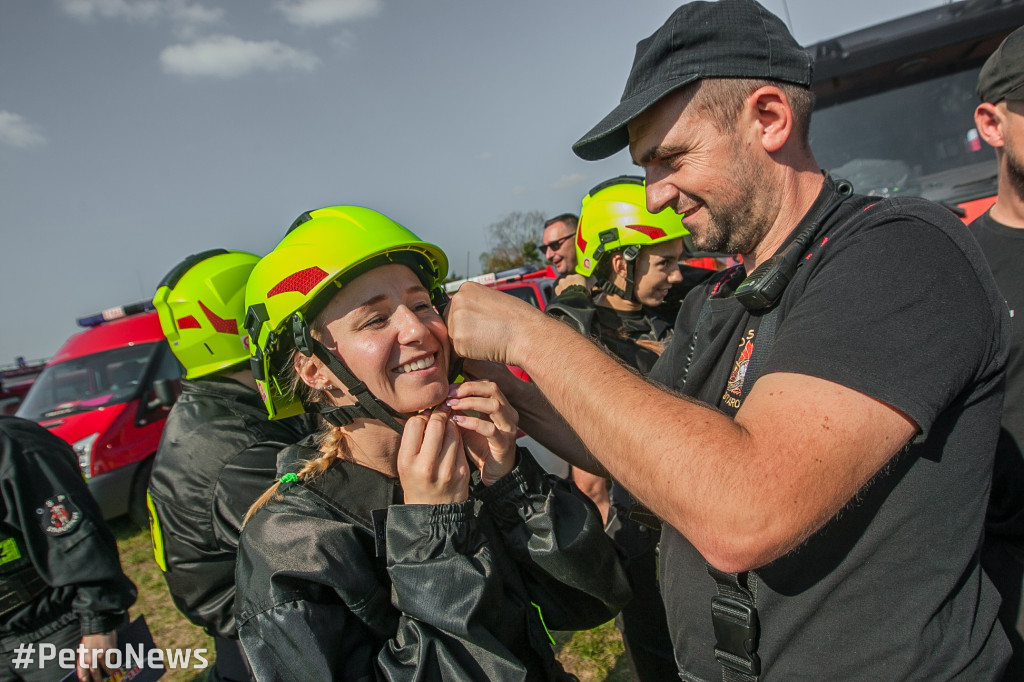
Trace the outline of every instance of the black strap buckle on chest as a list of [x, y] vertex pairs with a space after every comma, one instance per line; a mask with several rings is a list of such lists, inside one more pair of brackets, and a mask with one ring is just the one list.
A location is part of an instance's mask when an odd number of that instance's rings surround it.
[[724, 573], [708, 565], [707, 570], [716, 583], [719, 594], [712, 599], [712, 619], [716, 642], [714, 653], [722, 668], [724, 682], [756, 682], [761, 670], [761, 662], [757, 652], [760, 632], [758, 616], [754, 601], [753, 587], [749, 573]]
[[661, 519], [648, 508], [640, 502], [635, 502], [629, 509], [627, 513], [627, 518], [651, 530], [660, 532], [662, 529], [662, 524]]
[[47, 584], [39, 575], [34, 566], [30, 564], [18, 570], [0, 578], [0, 617], [19, 607], [29, 603], [48, 588]]
[[756, 609], [740, 602], [726, 597], [717, 596], [712, 599], [712, 618], [716, 639], [715, 656], [719, 663], [725, 667], [747, 675], [756, 676], [760, 673], [760, 661], [757, 651], [759, 632], [759, 626]]

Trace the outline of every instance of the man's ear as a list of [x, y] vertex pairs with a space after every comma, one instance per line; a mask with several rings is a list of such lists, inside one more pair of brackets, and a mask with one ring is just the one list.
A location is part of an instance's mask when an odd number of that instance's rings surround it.
[[991, 146], [997, 149], [1002, 148], [1005, 144], [1003, 133], [1004, 112], [1000, 110], [999, 104], [983, 103], [977, 106], [974, 116], [977, 131], [980, 137]]
[[760, 143], [767, 153], [774, 153], [781, 150], [793, 132], [794, 118], [790, 103], [784, 91], [774, 86], [765, 86], [755, 91], [748, 96], [746, 110], [756, 123]]

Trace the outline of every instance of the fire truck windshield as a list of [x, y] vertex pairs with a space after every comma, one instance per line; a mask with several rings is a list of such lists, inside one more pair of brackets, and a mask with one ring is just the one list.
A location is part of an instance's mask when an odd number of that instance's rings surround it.
[[858, 98], [848, 98], [813, 112], [810, 133], [811, 145], [818, 163], [835, 177], [848, 179], [859, 193], [881, 196], [914, 195], [949, 204], [994, 195], [996, 190], [996, 162], [993, 150], [980, 140], [974, 126], [973, 112], [978, 103], [975, 87], [979, 68], [973, 68]]
[[80, 357], [46, 367], [36, 380], [18, 411], [18, 416], [39, 421], [91, 410], [135, 399], [140, 390], [144, 373], [160, 343], [147, 343], [117, 348]]

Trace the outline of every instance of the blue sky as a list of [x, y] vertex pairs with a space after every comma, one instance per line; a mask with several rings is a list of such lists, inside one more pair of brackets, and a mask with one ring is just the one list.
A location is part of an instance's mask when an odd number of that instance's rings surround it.
[[[446, 250], [459, 275], [478, 274], [487, 226], [513, 211], [577, 212], [582, 195], [597, 182], [632, 169], [626, 153], [593, 164], [577, 160], [569, 146], [618, 103], [637, 41], [653, 32], [679, 3], [674, 1], [564, 0], [433, 0], [0, 0], [0, 311], [7, 323], [0, 337], [0, 363], [48, 357], [75, 330], [74, 318], [149, 297], [164, 274], [188, 254], [219, 247], [267, 253], [300, 212], [330, 204], [359, 204], [380, 210]], [[763, 0], [804, 45], [942, 3], [932, 0]]]

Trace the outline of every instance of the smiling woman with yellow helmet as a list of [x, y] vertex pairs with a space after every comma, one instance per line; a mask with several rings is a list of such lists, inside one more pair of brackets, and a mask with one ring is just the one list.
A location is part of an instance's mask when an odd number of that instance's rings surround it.
[[363, 207], [337, 206], [304, 213], [277, 247], [257, 264], [249, 280], [247, 327], [253, 340], [253, 364], [270, 414], [277, 416], [307, 411], [321, 416], [320, 434], [283, 452], [279, 462], [287, 471], [253, 508], [242, 532], [237, 575], [239, 633], [257, 677], [262, 680], [362, 679], [473, 680], [571, 680], [555, 660], [544, 628], [575, 629], [606, 622], [628, 596], [624, 575], [595, 510], [579, 492], [560, 481], [550, 481], [525, 450], [515, 448], [518, 416], [492, 382], [448, 383], [453, 361], [445, 323], [435, 307], [444, 303], [440, 285], [448, 269], [444, 253], [385, 216]]

